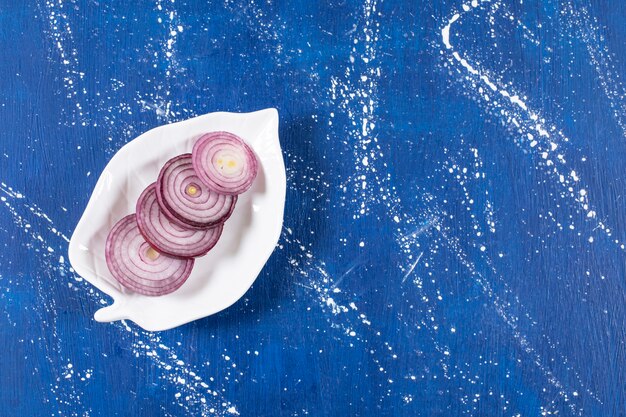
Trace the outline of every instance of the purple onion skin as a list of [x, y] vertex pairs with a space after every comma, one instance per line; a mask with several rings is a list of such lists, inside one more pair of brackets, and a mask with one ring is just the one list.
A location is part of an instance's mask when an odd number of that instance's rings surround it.
[[144, 190], [138, 200], [136, 208], [136, 216], [139, 230], [148, 243], [161, 252], [172, 256], [183, 257], [197, 257], [205, 255], [215, 246], [223, 230], [223, 222], [211, 228], [197, 229], [176, 222], [172, 222], [165, 214], [159, 206], [156, 191], [156, 183], [152, 183]]
[[[237, 199], [237, 195], [228, 195], [217, 193], [209, 188], [198, 178], [191, 161], [191, 154], [182, 154], [171, 159], [164, 165], [159, 174], [156, 185], [156, 192], [159, 205], [165, 215], [171, 220], [179, 225], [197, 229], [204, 229], [213, 227], [226, 221], [233, 213]], [[194, 185], [198, 191], [200, 200], [190, 197], [183, 189], [188, 185]], [[178, 177], [181, 173], [185, 175], [182, 179]], [[210, 201], [213, 205], [209, 206]]]
[[[211, 189], [219, 193], [230, 195], [238, 195], [248, 190], [256, 177], [258, 170], [258, 161], [252, 149], [239, 137], [229, 132], [220, 131], [205, 134], [198, 139], [194, 145], [192, 152], [194, 168], [199, 178]], [[223, 162], [222, 159], [229, 159]]]
[[[107, 265], [113, 277], [124, 287], [134, 292], [149, 296], [159, 296], [171, 293], [183, 285], [191, 273], [194, 263], [193, 259], [176, 258], [163, 253], [151, 252], [151, 246], [139, 232], [135, 214], [131, 214], [123, 218], [115, 224], [108, 235], [105, 247], [105, 256]], [[165, 270], [149, 270], [165, 266]], [[163, 275], [161, 279], [157, 279], [159, 275]], [[152, 254], [155, 258], [149, 258]]]

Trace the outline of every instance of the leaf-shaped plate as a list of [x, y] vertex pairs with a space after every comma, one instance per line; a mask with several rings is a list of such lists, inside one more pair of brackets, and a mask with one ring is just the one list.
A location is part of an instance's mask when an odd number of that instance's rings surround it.
[[[120, 149], [106, 166], [97, 183], [85, 210], [72, 236], [69, 246], [69, 259], [75, 271], [89, 282], [112, 297], [115, 303], [96, 312], [95, 319], [102, 322], [129, 319], [149, 331], [166, 330], [200, 318], [214, 314], [234, 304], [250, 288], [276, 246], [282, 229], [286, 189], [286, 174], [278, 136], [278, 114], [275, 108], [249, 113], [211, 113], [184, 121], [159, 127], [144, 133]], [[197, 258], [193, 271], [185, 284], [173, 293], [157, 297], [144, 296], [127, 290], [114, 279], [107, 268], [104, 252], [106, 238], [113, 225], [125, 215], [134, 213], [137, 199], [145, 187], [156, 180], [159, 170], [168, 159], [180, 154], [190, 152], [195, 141], [201, 134], [212, 131], [228, 131], [240, 136], [253, 148], [259, 160], [259, 171], [251, 189], [241, 195], [217, 245], [204, 257]]]

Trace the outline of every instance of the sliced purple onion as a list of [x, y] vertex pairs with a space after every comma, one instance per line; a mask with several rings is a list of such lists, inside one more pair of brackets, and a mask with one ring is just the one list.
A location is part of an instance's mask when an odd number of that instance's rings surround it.
[[191, 154], [183, 154], [169, 160], [160, 171], [156, 186], [156, 193], [159, 205], [167, 217], [174, 221], [186, 226], [201, 229], [212, 227], [224, 222], [232, 214], [237, 200], [237, 196], [221, 194], [212, 190], [201, 181], [193, 167]]
[[138, 200], [136, 210], [136, 216], [139, 229], [146, 240], [155, 248], [161, 252], [174, 256], [183, 257], [194, 257], [203, 256], [215, 246], [223, 230], [223, 223], [207, 229], [196, 229], [183, 226], [171, 221], [163, 212], [158, 203], [155, 182], [144, 190]]
[[194, 259], [173, 257], [160, 252], [150, 245], [140, 233], [135, 214], [131, 214], [121, 219], [111, 230], [107, 238], [105, 249], [105, 256], [107, 265], [114, 278], [123, 286], [137, 293], [152, 296], [157, 296], [171, 293], [180, 287], [188, 278], [192, 270], [194, 263]]
[[219, 193], [231, 195], [241, 194], [250, 188], [257, 174], [258, 168], [258, 161], [252, 149], [239, 137], [231, 133], [220, 131], [205, 134], [197, 140], [192, 150], [193, 160], [193, 166], [200, 180], [211, 189]]

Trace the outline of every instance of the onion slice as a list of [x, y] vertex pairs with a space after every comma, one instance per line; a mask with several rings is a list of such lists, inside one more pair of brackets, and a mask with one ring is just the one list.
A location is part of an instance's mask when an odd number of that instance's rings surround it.
[[207, 229], [195, 229], [183, 226], [169, 220], [159, 206], [156, 191], [156, 182], [146, 188], [138, 199], [136, 210], [136, 216], [139, 229], [146, 241], [159, 251], [173, 256], [184, 257], [196, 257], [204, 255], [214, 247], [222, 233], [223, 223]]
[[105, 257], [108, 268], [115, 279], [126, 288], [138, 293], [151, 296], [157, 296], [171, 293], [180, 287], [188, 278], [192, 270], [194, 263], [194, 259], [173, 257], [160, 252], [151, 246], [140, 233], [135, 214], [131, 214], [121, 219], [111, 230], [107, 238], [105, 249]]
[[212, 190], [201, 181], [193, 167], [191, 154], [183, 154], [169, 160], [160, 171], [156, 186], [156, 193], [159, 205], [167, 217], [171, 220], [186, 226], [198, 229], [208, 228], [224, 222], [232, 214], [237, 200], [237, 196], [221, 194]]
[[211, 189], [222, 194], [235, 195], [245, 192], [250, 188], [257, 174], [258, 168], [258, 161], [252, 149], [239, 137], [231, 133], [222, 131], [208, 133], [200, 137], [195, 143], [192, 151], [193, 159], [193, 166], [200, 179]]

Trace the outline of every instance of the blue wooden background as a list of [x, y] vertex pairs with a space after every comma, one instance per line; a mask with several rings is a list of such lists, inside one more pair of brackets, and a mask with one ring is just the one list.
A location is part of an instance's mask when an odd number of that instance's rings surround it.
[[[0, 6], [0, 345], [0, 415], [5, 416], [232, 416], [626, 416], [626, 269], [624, 245], [626, 238], [626, 84], [626, 2], [604, 0], [527, 0], [459, 1], [341, 0], [336, 2], [252, 0], [199, 1], [3, 0]], [[103, 166], [122, 145], [149, 128], [213, 111], [249, 111], [276, 106], [289, 179], [284, 231], [278, 247], [252, 289], [229, 310], [164, 333], [147, 333], [131, 323], [98, 324], [92, 320], [93, 311], [111, 301], [73, 273], [67, 259], [67, 243]]]

